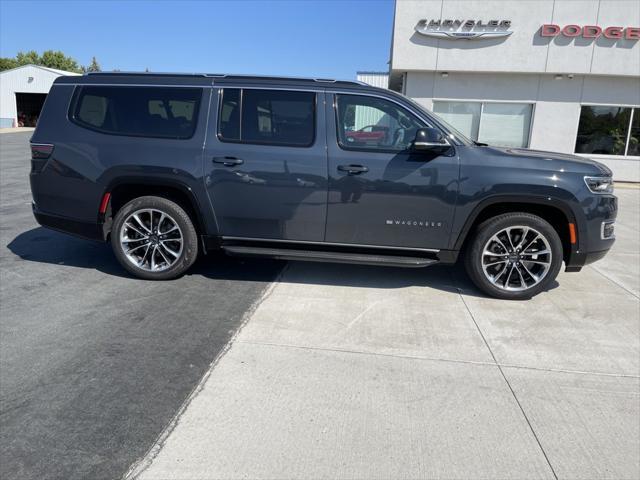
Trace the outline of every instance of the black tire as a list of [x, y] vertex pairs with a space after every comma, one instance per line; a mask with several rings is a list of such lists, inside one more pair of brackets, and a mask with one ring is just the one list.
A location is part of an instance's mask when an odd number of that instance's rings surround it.
[[[465, 254], [465, 268], [473, 283], [483, 292], [493, 297], [512, 300], [521, 300], [528, 299], [547, 289], [557, 276], [561, 268], [563, 257], [563, 249], [561, 240], [555, 229], [545, 220], [535, 215], [521, 212], [516, 212], [498, 215], [485, 221], [477, 227], [471, 239]], [[492, 283], [487, 276], [483, 268], [483, 252], [489, 241], [497, 234], [510, 227], [516, 227], [516, 236], [518, 231], [517, 226], [527, 227], [533, 229], [544, 237], [551, 251], [551, 257], [541, 257], [549, 261], [549, 265], [544, 276], [540, 275], [541, 280], [534, 285], [535, 277], [530, 275], [523, 268], [524, 281], [528, 280], [533, 284], [528, 288], [521, 290], [507, 290], [520, 280], [518, 269], [514, 270], [516, 277], [509, 277], [512, 281], [506, 286], [500, 286], [499, 281]], [[520, 258], [513, 255], [503, 255], [498, 260], [508, 263], [504, 265], [505, 269], [517, 262], [516, 258]], [[529, 232], [527, 239], [532, 239], [535, 233]], [[502, 262], [496, 269], [500, 272], [503, 265]], [[504, 270], [508, 273], [507, 277], [512, 274], [511, 270]], [[535, 255], [526, 258], [539, 258]], [[523, 288], [521, 283], [515, 287]], [[535, 264], [526, 262], [530, 267]], [[492, 278], [498, 278], [496, 273]], [[520, 232], [524, 232], [523, 228]]]
[[[122, 266], [129, 272], [139, 278], [150, 280], [167, 280], [176, 278], [184, 274], [196, 260], [198, 253], [198, 241], [197, 234], [192, 220], [182, 207], [174, 202], [162, 197], [150, 196], [143, 196], [130, 201], [117, 212], [112, 226], [111, 241], [112, 247], [116, 257]], [[157, 271], [150, 271], [151, 267], [143, 268], [134, 263], [127, 255], [121, 241], [121, 235], [124, 222], [133, 214], [146, 209], [152, 209], [168, 216], [179, 228], [177, 235], [182, 237], [182, 247], [177, 256], [173, 257], [166, 252], [164, 258], [169, 258], [173, 263], [162, 261], [162, 255], [155, 255], [164, 269]], [[135, 227], [145, 234], [148, 232], [135, 222]], [[154, 241], [158, 241], [158, 235], [155, 235]], [[148, 257], [145, 262], [151, 263]]]

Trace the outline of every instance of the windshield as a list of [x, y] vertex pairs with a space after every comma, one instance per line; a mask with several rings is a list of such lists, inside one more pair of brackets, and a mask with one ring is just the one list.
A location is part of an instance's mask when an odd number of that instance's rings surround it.
[[439, 116], [433, 112], [427, 109], [423, 106], [414, 100], [408, 97], [403, 96], [406, 100], [410, 102], [415, 108], [424, 113], [431, 119], [435, 120], [438, 125], [445, 130], [452, 136], [461, 143], [468, 146], [477, 144], [460, 132], [454, 127], [444, 120]]

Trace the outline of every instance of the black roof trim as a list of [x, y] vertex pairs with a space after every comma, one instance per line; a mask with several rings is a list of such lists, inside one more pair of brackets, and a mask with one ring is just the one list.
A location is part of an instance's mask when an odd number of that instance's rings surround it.
[[90, 72], [84, 75], [95, 77], [142, 77], [146, 78], [153, 77], [209, 78], [230, 80], [279, 82], [288, 83], [319, 84], [329, 84], [352, 85], [365, 86], [366, 84], [360, 81], [342, 80], [318, 78], [279, 76], [253, 75], [231, 74], [199, 73], [180, 73], [158, 72]]

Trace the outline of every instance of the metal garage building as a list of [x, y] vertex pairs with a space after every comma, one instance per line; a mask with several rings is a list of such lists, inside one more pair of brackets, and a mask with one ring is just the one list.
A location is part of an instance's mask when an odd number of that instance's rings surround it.
[[20, 122], [27, 126], [34, 126], [40, 113], [42, 106], [54, 80], [59, 76], [79, 74], [36, 65], [27, 65], [0, 72], [0, 128], [15, 127]]

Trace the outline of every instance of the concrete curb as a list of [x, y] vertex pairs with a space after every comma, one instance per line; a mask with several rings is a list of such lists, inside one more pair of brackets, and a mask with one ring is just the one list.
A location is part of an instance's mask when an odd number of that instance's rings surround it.
[[33, 132], [35, 129], [35, 127], [17, 127], [13, 128], [0, 128], [0, 134], [7, 133], [18, 133]]

